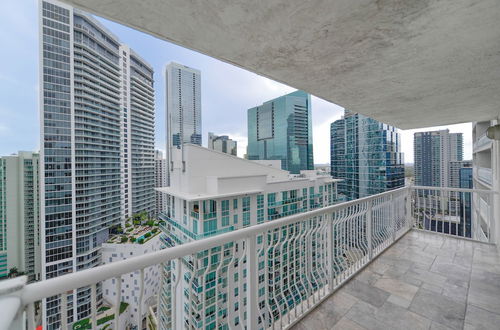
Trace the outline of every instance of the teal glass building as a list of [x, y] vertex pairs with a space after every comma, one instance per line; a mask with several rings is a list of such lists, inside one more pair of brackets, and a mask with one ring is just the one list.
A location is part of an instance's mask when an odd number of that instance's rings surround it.
[[249, 160], [281, 160], [281, 168], [289, 171], [294, 174], [298, 174], [302, 170], [314, 170], [312, 139], [311, 104], [310, 94], [299, 90], [266, 102], [261, 105], [248, 110], [248, 143], [247, 154]]
[[346, 110], [343, 118], [331, 123], [331, 174], [334, 178], [343, 179], [338, 186], [339, 198], [351, 200], [368, 196], [404, 186], [404, 161], [401, 149], [401, 137], [398, 129], [360, 114], [350, 112]]

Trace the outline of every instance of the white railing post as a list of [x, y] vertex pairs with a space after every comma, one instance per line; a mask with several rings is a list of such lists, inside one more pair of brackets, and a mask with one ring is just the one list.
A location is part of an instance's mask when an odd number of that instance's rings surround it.
[[408, 188], [406, 198], [406, 218], [408, 229], [410, 229], [414, 227], [414, 222], [412, 208], [412, 185], [409, 185]]
[[367, 202], [366, 221], [366, 232], [367, 238], [368, 252], [369, 260], [372, 260], [373, 256], [372, 237], [372, 202], [371, 200]]
[[334, 279], [335, 275], [334, 268], [334, 240], [333, 219], [333, 213], [329, 215], [324, 214], [329, 220], [327, 224], [327, 246], [328, 264], [327, 269], [329, 273], [329, 292], [333, 292], [334, 284]]
[[488, 238], [490, 243], [494, 244], [498, 243], [496, 241], [496, 229], [495, 224], [496, 226], [495, 211], [495, 197], [496, 197], [492, 192], [489, 196], [490, 207], [489, 208], [489, 236]]
[[[258, 327], [257, 317], [258, 313], [258, 306], [257, 295], [258, 287], [257, 278], [258, 274], [256, 240], [256, 235], [252, 235], [246, 239], [247, 249], [246, 247], [247, 270], [247, 277], [246, 281], [247, 285], [247, 329], [257, 329]], [[239, 307], [243, 309], [243, 306]]]
[[394, 242], [396, 238], [396, 211], [394, 197], [393, 193], [391, 193], [390, 196], [390, 216], [392, 223], [392, 242]]
[[26, 285], [27, 279], [26, 275], [16, 278], [0, 282], [0, 329], [25, 329], [25, 319], [23, 307], [21, 303], [21, 293]]

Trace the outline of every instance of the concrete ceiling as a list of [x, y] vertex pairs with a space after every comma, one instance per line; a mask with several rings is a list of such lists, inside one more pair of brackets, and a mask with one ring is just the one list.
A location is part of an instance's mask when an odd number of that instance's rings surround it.
[[90, 12], [235, 65], [305, 91], [352, 110], [404, 129], [492, 119], [498, 117], [500, 112], [500, 0], [254, 0], [136, 0], [63, 0], [68, 3]]

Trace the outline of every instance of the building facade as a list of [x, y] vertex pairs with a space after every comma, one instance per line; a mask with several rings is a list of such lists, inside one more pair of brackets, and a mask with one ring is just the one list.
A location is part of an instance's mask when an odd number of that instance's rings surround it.
[[339, 185], [339, 198], [351, 200], [368, 196], [404, 186], [404, 161], [401, 149], [401, 139], [399, 129], [377, 121], [360, 114], [345, 111], [343, 118], [331, 123], [331, 173], [332, 177], [344, 180]]
[[[459, 236], [471, 238], [472, 232], [472, 193], [465, 193], [461, 192], [460, 195], [460, 221]], [[472, 162], [464, 162], [464, 166], [460, 168], [459, 173], [459, 188], [473, 189], [473, 173]]]
[[[142, 279], [139, 271], [134, 272], [121, 277], [120, 293], [121, 302], [128, 303], [129, 307], [123, 324], [120, 324], [120, 328], [125, 328], [130, 326], [133, 328], [142, 329], [141, 325], [149, 311], [149, 307], [156, 305], [159, 291], [160, 290], [161, 270], [159, 265], [144, 268]], [[154, 232], [153, 236], [142, 243], [136, 242], [128, 242], [104, 243], [102, 247], [102, 254], [103, 264], [106, 264], [131, 258], [160, 250], [161, 245], [158, 234]], [[102, 288], [104, 300], [111, 304], [116, 303], [117, 289], [116, 279], [111, 279], [103, 282], [103, 288]], [[139, 300], [142, 290], [142, 305], [139, 309]]]
[[311, 102], [310, 95], [302, 91], [297, 91], [266, 102], [261, 105], [248, 110], [248, 139], [247, 156], [249, 160], [281, 160], [282, 168], [294, 174], [298, 174], [302, 170], [314, 170], [313, 155], [311, 109]]
[[[182, 160], [182, 151], [174, 150], [174, 169], [170, 186], [159, 190], [167, 196], [167, 210], [160, 214], [162, 233], [161, 239], [165, 248], [274, 220], [286, 216], [334, 204], [336, 200], [336, 181], [329, 176], [318, 176], [315, 171], [304, 171], [299, 175], [290, 175], [288, 171], [264, 164], [233, 157], [194, 145], [184, 145], [185, 172], [176, 164]], [[185, 325], [197, 329], [213, 329], [217, 318], [221, 329], [236, 329], [244, 318], [246, 296], [245, 273], [236, 265], [243, 260], [244, 251], [242, 243], [235, 243], [200, 253], [192, 257], [174, 261], [165, 267], [161, 293], [158, 319], [161, 329], [179, 328]], [[264, 291], [266, 285], [273, 286], [273, 279], [264, 277], [273, 271], [266, 272], [263, 255], [257, 260], [262, 266], [259, 271], [259, 298], [260, 313], [270, 316], [275, 308], [265, 302]], [[299, 277], [294, 272], [288, 272], [282, 280], [296, 286]], [[279, 299], [286, 288], [271, 290], [272, 299]], [[257, 241], [257, 249], [262, 248], [268, 238]], [[288, 302], [295, 306], [301, 302], [296, 297]], [[218, 286], [218, 292], [226, 292], [217, 296], [214, 286]], [[171, 315], [175, 314], [175, 325]], [[262, 320], [268, 323], [269, 317]]]
[[[496, 160], [500, 159], [500, 141], [489, 138], [486, 133], [489, 128], [500, 124], [499, 118], [494, 120], [478, 122], [473, 123], [473, 130], [472, 134], [473, 142], [473, 189], [500, 191], [500, 163]], [[472, 212], [473, 226], [471, 235], [473, 239], [485, 239], [489, 240], [492, 237], [500, 237], [500, 227], [498, 225], [491, 227], [491, 223], [488, 219], [488, 215], [491, 214], [493, 219], [500, 219], [500, 197], [497, 193], [491, 196], [477, 193], [472, 195], [472, 203], [476, 209], [479, 205], [481, 212]]]
[[120, 51], [121, 85], [122, 95], [121, 100], [123, 113], [121, 119], [122, 142], [121, 146], [122, 188], [124, 219], [144, 211], [151, 215], [155, 214], [155, 151], [154, 147], [155, 121], [153, 68], [136, 53], [126, 45], [120, 44]]
[[[163, 154], [160, 150], [156, 150], [155, 155], [155, 187], [158, 188], [167, 186], [167, 162], [163, 155]], [[158, 215], [162, 210], [166, 209], [166, 200], [163, 194], [155, 190], [156, 198], [156, 215]]]
[[170, 185], [170, 170], [171, 155], [170, 150], [173, 148], [181, 148], [184, 143], [190, 143], [200, 145], [202, 144], [201, 109], [201, 71], [176, 63], [172, 62], [166, 66], [165, 76], [166, 86], [166, 147], [167, 153], [166, 157], [167, 161], [167, 185]]
[[453, 164], [450, 162], [461, 162], [463, 159], [463, 133], [449, 133], [449, 130], [439, 130], [441, 131], [418, 132], [414, 134], [414, 168], [415, 184], [421, 186], [454, 187], [459, 187], [458, 169], [462, 166], [459, 164]]
[[[152, 75], [151, 67], [126, 46], [120, 43], [119, 39], [92, 17], [70, 6], [51, 0], [41, 0], [39, 9], [40, 25], [40, 91], [41, 134], [40, 171], [40, 205], [42, 260], [42, 279], [47, 279], [97, 266], [101, 263], [101, 244], [107, 240], [110, 227], [122, 223], [131, 212], [154, 210], [154, 117]], [[81, 288], [68, 295], [68, 324], [89, 316], [91, 288]], [[42, 305], [44, 328], [53, 329], [60, 327], [59, 299], [49, 298]], [[98, 304], [102, 301], [101, 285], [97, 285]]]
[[230, 154], [234, 156], [237, 156], [237, 141], [231, 139], [226, 135], [218, 136], [213, 133], [209, 132], [208, 135], [208, 148], [214, 150]]
[[8, 275], [10, 269], [15, 267], [19, 273], [24, 273], [30, 281], [40, 280], [41, 262], [40, 236], [39, 227], [40, 222], [39, 213], [39, 157], [37, 153], [21, 151], [16, 155], [0, 157], [0, 278]]

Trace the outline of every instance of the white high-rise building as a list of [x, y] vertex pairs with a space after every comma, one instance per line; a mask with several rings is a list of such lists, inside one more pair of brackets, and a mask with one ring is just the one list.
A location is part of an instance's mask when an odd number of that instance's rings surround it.
[[436, 131], [418, 132], [414, 134], [414, 157], [415, 179], [415, 184], [421, 186], [434, 186], [451, 187], [458, 178], [451, 177], [451, 162], [463, 161], [463, 133], [449, 133], [449, 129]]
[[0, 278], [7, 276], [10, 269], [15, 267], [19, 273], [25, 273], [30, 281], [39, 280], [40, 276], [41, 259], [40, 255], [39, 224], [39, 157], [37, 153], [21, 151], [16, 155], [0, 157]]
[[[167, 186], [167, 162], [163, 155], [163, 154], [160, 150], [156, 150], [155, 155], [155, 187], [159, 188]], [[166, 199], [164, 195], [156, 190], [156, 215], [160, 213], [162, 210], [166, 209]]]
[[155, 164], [154, 136], [155, 132], [155, 112], [154, 105], [153, 68], [136, 53], [126, 45], [120, 44], [121, 85], [122, 95], [121, 99], [123, 112], [121, 120], [122, 140], [121, 146], [122, 150], [121, 164], [122, 168], [122, 189], [124, 217], [128, 218], [134, 214], [144, 211], [151, 215], [155, 213], [155, 174], [154, 170]]
[[[288, 171], [265, 164], [246, 160], [187, 143], [182, 150], [172, 149], [173, 168], [170, 187], [157, 189], [167, 197], [167, 209], [160, 214], [162, 233], [161, 240], [165, 247], [169, 247], [270, 221], [294, 214], [334, 204], [336, 200], [336, 181], [329, 176], [318, 176], [315, 171], [302, 171], [300, 175], [290, 175]], [[165, 265], [159, 309], [158, 320], [161, 329], [178, 329], [187, 324], [194, 329], [212, 329], [218, 319], [218, 325], [224, 329], [233, 329], [244, 323], [247, 295], [245, 280], [246, 274], [237, 264], [244, 263], [244, 243], [221, 246]], [[274, 265], [280, 261], [272, 258], [265, 262], [264, 252], [259, 258], [258, 286], [259, 312], [263, 315], [269, 315], [278, 306], [266, 303], [272, 300], [277, 302], [290, 286], [299, 285], [300, 277], [296, 271], [289, 270], [282, 274], [284, 278], [278, 283], [266, 274], [274, 274]], [[261, 237], [257, 242], [257, 251], [261, 250], [271, 237]], [[296, 306], [302, 301], [296, 296], [287, 303]], [[268, 285], [274, 287], [266, 298], [264, 293]], [[290, 251], [297, 256], [301, 251]], [[225, 292], [217, 297], [216, 292]], [[288, 283], [286, 289], [281, 283]]]
[[221, 152], [227, 153], [233, 155], [233, 156], [237, 156], [237, 141], [231, 139], [226, 135], [218, 136], [211, 132], [209, 132], [208, 135], [208, 148], [211, 149]]
[[[170, 168], [171, 155], [170, 150], [173, 148], [181, 148], [184, 143], [189, 143], [201, 145], [202, 141], [201, 116], [201, 75], [200, 71], [177, 63], [171, 62], [166, 67], [165, 73], [166, 77], [166, 137], [167, 167]], [[170, 184], [170, 169], [167, 173], [167, 184]]]
[[[42, 260], [41, 278], [47, 279], [101, 265], [101, 245], [108, 239], [110, 227], [124, 222], [125, 218], [142, 211], [153, 212], [155, 208], [154, 177], [154, 101], [152, 68], [93, 17], [58, 1], [41, 0], [39, 9], [40, 25], [40, 96], [41, 130], [40, 175], [40, 221]], [[95, 292], [89, 287], [79, 289], [68, 295], [68, 324], [89, 317], [91, 308], [90, 299], [94, 293], [100, 305], [102, 299], [101, 284]], [[43, 301], [43, 328], [55, 329], [60, 327], [60, 300], [52, 297]]]

